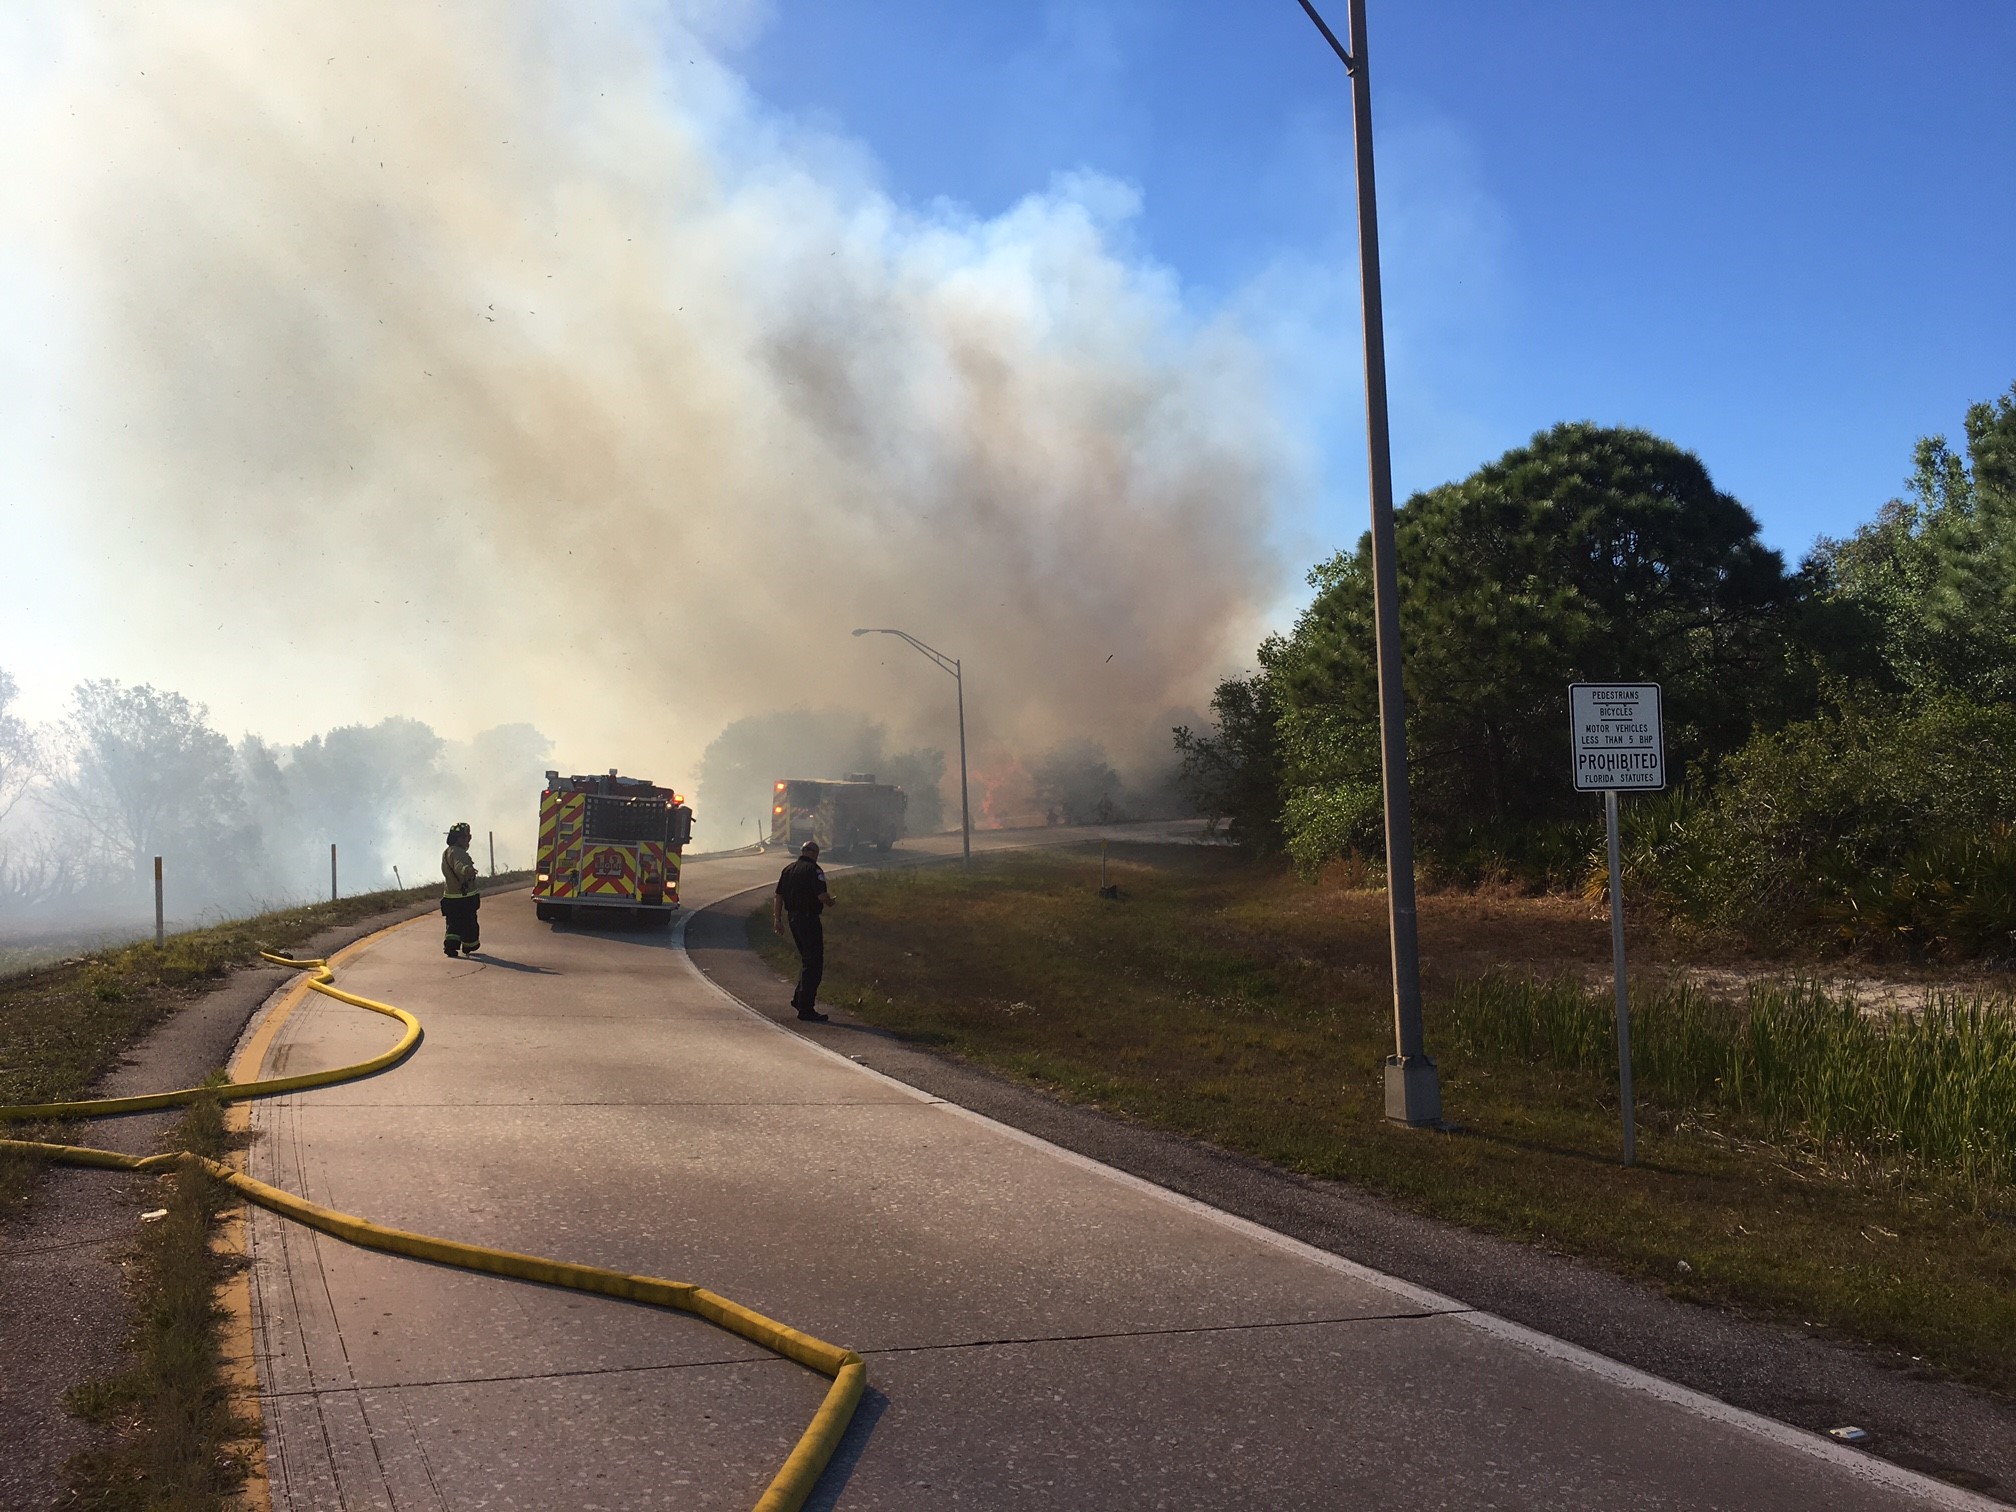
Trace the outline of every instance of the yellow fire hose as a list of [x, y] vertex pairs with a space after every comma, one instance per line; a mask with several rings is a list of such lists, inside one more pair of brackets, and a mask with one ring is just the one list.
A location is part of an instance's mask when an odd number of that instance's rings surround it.
[[[832, 1379], [818, 1412], [756, 1505], [756, 1512], [799, 1512], [836, 1448], [865, 1390], [866, 1370], [859, 1355], [798, 1331], [696, 1285], [527, 1255], [391, 1228], [314, 1204], [187, 1150], [140, 1158], [106, 1150], [30, 1141], [0, 1140], [0, 1149], [70, 1165], [141, 1172], [198, 1166], [254, 1204], [350, 1244], [474, 1271], [587, 1292], [694, 1315]], [[307, 986], [338, 1001], [397, 1019], [406, 1027], [398, 1043], [377, 1057], [346, 1067], [279, 1078], [111, 1099], [0, 1107], [0, 1121], [86, 1118], [180, 1106], [204, 1096], [230, 1102], [343, 1083], [398, 1065], [420, 1043], [420, 1021], [402, 1009], [336, 989], [326, 960], [302, 960], [261, 952], [272, 963], [315, 972]]]

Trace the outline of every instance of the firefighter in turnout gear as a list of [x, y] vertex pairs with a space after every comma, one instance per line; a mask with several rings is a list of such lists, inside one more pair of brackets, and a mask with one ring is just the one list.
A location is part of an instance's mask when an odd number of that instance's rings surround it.
[[478, 914], [481, 899], [477, 889], [478, 869], [469, 853], [472, 831], [467, 823], [458, 822], [446, 834], [447, 845], [442, 858], [444, 889], [441, 907], [446, 923], [444, 953], [450, 957], [473, 955], [480, 945]]

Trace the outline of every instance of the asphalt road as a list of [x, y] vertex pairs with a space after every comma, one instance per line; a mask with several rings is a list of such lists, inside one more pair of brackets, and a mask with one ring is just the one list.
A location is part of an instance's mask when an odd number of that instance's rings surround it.
[[[376, 1078], [255, 1106], [252, 1172], [322, 1203], [400, 1227], [702, 1284], [867, 1357], [872, 1389], [813, 1506], [874, 1507], [1882, 1508], [1987, 1504], [1797, 1429], [1769, 1424], [1045, 1144], [874, 1072], [745, 1008], [698, 974], [674, 938], [536, 924], [528, 898], [506, 895], [485, 904], [483, 956], [447, 961], [430, 920], [382, 938], [345, 967], [341, 985], [415, 1011], [428, 1037], [408, 1063]], [[694, 1320], [361, 1252], [259, 1213], [251, 1226], [255, 1327], [274, 1506], [289, 1508], [749, 1508], [812, 1414], [825, 1381]], [[287, 1018], [259, 1071], [272, 1075], [360, 1059], [385, 1044], [383, 1020], [312, 997]], [[732, 857], [688, 866], [684, 894], [695, 907], [774, 877], [779, 858]]]

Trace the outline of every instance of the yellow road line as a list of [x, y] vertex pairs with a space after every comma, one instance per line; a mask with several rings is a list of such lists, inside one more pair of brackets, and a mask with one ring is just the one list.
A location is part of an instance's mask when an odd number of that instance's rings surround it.
[[[140, 1172], [199, 1167], [252, 1203], [353, 1245], [484, 1273], [596, 1294], [691, 1314], [832, 1379], [820, 1407], [756, 1506], [757, 1512], [799, 1512], [838, 1445], [866, 1388], [866, 1368], [858, 1354], [810, 1336], [694, 1284], [511, 1252], [392, 1228], [310, 1202], [189, 1151], [139, 1157], [102, 1149], [0, 1139], [0, 1148], [66, 1164]], [[235, 1100], [339, 1083], [394, 1066], [416, 1047], [422, 1034], [418, 1020], [402, 1009], [336, 989], [330, 961], [300, 961], [269, 954], [266, 959], [313, 973], [277, 1005], [234, 1061], [234, 1068], [258, 1069], [281, 1022], [310, 990], [402, 1021], [408, 1028], [394, 1049], [356, 1065], [297, 1076], [117, 1099], [0, 1108], [0, 1119], [88, 1117], [177, 1105], [206, 1095]], [[338, 954], [338, 961], [378, 937], [373, 935]]]
[[[249, 1270], [232, 1270], [222, 1289], [219, 1301], [225, 1312], [225, 1374], [239, 1401], [246, 1433], [239, 1446], [247, 1462], [246, 1479], [228, 1503], [233, 1512], [271, 1512], [271, 1485], [265, 1450], [264, 1422], [254, 1350], [255, 1342]], [[285, 992], [235, 1053], [227, 1073], [233, 1083], [255, 1082], [279, 1033], [310, 990], [312, 978], [302, 975]], [[434, 917], [424, 913], [371, 932], [327, 957], [331, 967], [345, 963], [395, 932]], [[226, 1129], [242, 1137], [250, 1128], [249, 1102], [239, 1101], [225, 1109]], [[246, 1207], [239, 1203], [223, 1220], [237, 1228], [236, 1245], [241, 1254], [248, 1240]], [[228, 1157], [242, 1170], [243, 1151]]]

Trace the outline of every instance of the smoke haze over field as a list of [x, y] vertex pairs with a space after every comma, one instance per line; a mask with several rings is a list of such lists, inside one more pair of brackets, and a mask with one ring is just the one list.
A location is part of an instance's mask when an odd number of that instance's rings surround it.
[[562, 769], [622, 768], [688, 787], [704, 747], [734, 719], [804, 705], [859, 707], [905, 744], [954, 749], [949, 680], [893, 638], [849, 639], [853, 625], [898, 625], [964, 659], [975, 760], [1017, 760], [1089, 735], [1120, 759], [1167, 749], [1166, 710], [1201, 705], [1216, 674], [1246, 659], [1276, 574], [1262, 544], [1289, 447], [1273, 421], [1264, 363], [1236, 329], [1190, 312], [1174, 279], [1129, 247], [1130, 189], [1088, 174], [1065, 177], [993, 221], [893, 203], [853, 147], [766, 114], [707, 43], [751, 19], [742, 7], [584, 3], [213, 3], [46, 8], [33, 14], [55, 60], [4, 107], [17, 186], [4, 211], [49, 293], [36, 318], [72, 357], [56, 449], [85, 522], [73, 538], [117, 607], [156, 626], [154, 663], [96, 670], [176, 686], [229, 714], [232, 687], [284, 683], [298, 693], [306, 731], [400, 712], [454, 735], [523, 720], [552, 735]]

